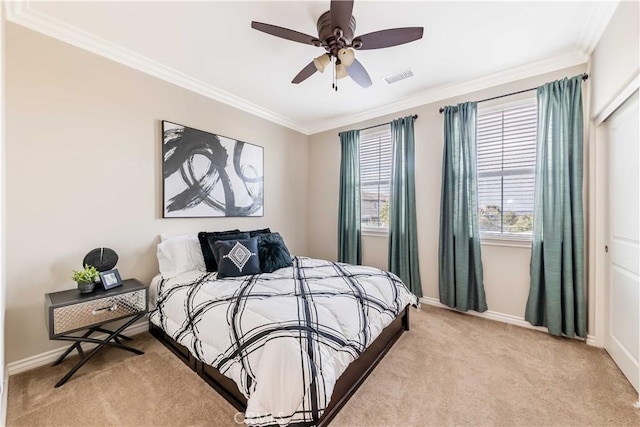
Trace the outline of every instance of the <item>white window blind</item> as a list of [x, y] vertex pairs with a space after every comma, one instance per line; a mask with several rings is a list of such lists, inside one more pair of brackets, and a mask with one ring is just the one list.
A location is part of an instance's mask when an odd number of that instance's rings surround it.
[[534, 182], [536, 150], [537, 105], [535, 97], [522, 102], [514, 103], [495, 108], [479, 109], [477, 121], [477, 157], [479, 225], [482, 238], [530, 239], [533, 222]]
[[360, 132], [360, 165], [361, 187], [361, 223], [364, 230], [388, 230], [389, 210], [389, 200], [391, 176], [392, 156], [390, 126], [386, 125]]

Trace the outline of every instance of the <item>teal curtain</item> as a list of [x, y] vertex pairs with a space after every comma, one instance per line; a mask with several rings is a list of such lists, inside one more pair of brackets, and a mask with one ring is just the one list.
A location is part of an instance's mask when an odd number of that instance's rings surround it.
[[440, 218], [439, 261], [439, 282], [440, 302], [459, 311], [475, 310], [481, 312], [486, 311], [487, 307], [483, 283], [483, 270], [481, 256], [478, 220], [476, 136], [477, 103], [470, 102], [444, 108], [444, 140]]
[[361, 265], [361, 215], [360, 172], [359, 130], [353, 130], [340, 133], [341, 149], [340, 185], [338, 227], [338, 261], [357, 265]]
[[584, 283], [584, 235], [582, 185], [583, 175], [583, 132], [582, 75], [545, 84], [537, 89], [538, 114], [534, 214], [532, 253], [530, 268], [530, 290], [524, 318], [534, 325], [548, 327], [549, 334], [586, 337], [586, 307]]
[[392, 173], [389, 214], [389, 247], [388, 252], [389, 270], [398, 276], [416, 296], [422, 297], [422, 291], [419, 268], [415, 192], [415, 159], [414, 116], [409, 116], [391, 121], [391, 131], [393, 155], [392, 160]]

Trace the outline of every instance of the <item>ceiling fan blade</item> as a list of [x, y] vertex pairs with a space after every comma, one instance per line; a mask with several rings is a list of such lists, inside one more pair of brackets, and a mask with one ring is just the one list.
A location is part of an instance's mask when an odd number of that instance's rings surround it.
[[366, 70], [360, 62], [356, 58], [353, 63], [348, 67], [346, 69], [349, 76], [357, 83], [363, 88], [367, 88], [373, 84], [370, 77]]
[[305, 44], [317, 45], [319, 41], [317, 38], [312, 36], [289, 29], [269, 24], [252, 21], [251, 26], [252, 28], [266, 33], [274, 36], [293, 41]]
[[296, 75], [292, 81], [292, 83], [297, 84], [298, 84], [305, 80], [312, 75], [318, 70], [312, 61], [306, 66]]
[[358, 50], [367, 50], [385, 48], [400, 45], [421, 39], [423, 36], [424, 27], [408, 27], [404, 28], [397, 28], [378, 31], [362, 35], [354, 38], [354, 45], [358, 40], [363, 44]]
[[343, 30], [343, 32], [347, 32], [351, 21], [353, 6], [353, 0], [332, 0], [330, 6], [331, 19], [331, 23], [332, 29], [337, 27]]

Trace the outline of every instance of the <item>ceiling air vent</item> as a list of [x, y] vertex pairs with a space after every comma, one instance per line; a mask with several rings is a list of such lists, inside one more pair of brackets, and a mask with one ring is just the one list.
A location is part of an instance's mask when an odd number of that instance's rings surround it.
[[391, 84], [411, 77], [414, 76], [410, 68], [405, 70], [401, 71], [392, 74], [385, 77], [384, 78], [387, 84]]

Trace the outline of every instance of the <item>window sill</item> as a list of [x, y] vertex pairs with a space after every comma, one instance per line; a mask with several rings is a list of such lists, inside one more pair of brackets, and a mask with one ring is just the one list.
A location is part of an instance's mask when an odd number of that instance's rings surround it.
[[387, 229], [367, 229], [363, 228], [360, 233], [364, 236], [383, 237], [387, 238], [389, 233]]
[[480, 241], [481, 245], [493, 246], [514, 247], [530, 249], [533, 242], [529, 239], [507, 239], [493, 238], [481, 237]]

